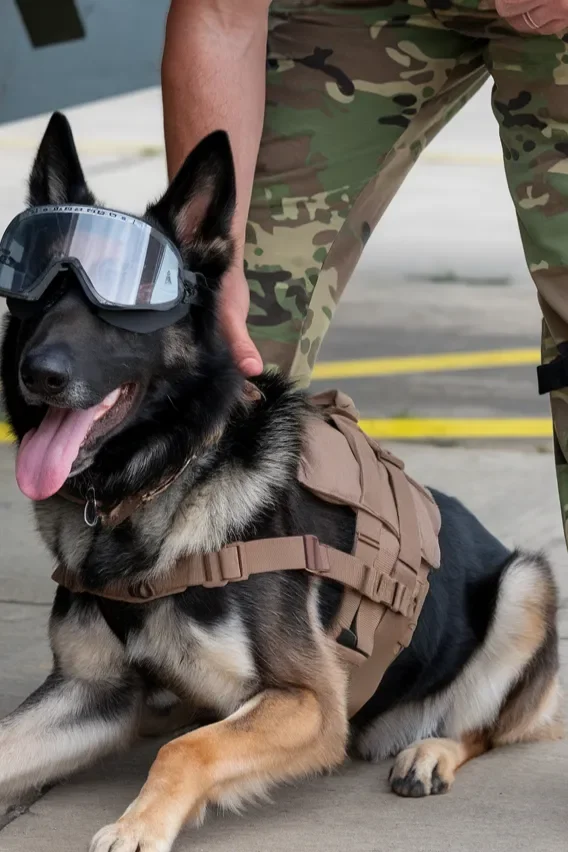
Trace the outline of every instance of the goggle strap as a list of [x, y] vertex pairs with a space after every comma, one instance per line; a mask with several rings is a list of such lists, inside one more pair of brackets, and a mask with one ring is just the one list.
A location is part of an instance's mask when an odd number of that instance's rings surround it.
[[207, 285], [207, 277], [201, 273], [184, 269], [183, 273], [184, 291], [182, 299], [182, 304], [199, 304], [199, 288]]

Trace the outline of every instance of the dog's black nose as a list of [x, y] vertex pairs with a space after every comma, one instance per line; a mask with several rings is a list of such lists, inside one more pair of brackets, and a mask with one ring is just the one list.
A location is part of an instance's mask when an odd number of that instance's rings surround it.
[[72, 367], [70, 355], [62, 345], [51, 345], [31, 350], [24, 359], [21, 368], [21, 378], [27, 389], [34, 393], [39, 394], [45, 397], [54, 396], [62, 392], [68, 385], [71, 377]]

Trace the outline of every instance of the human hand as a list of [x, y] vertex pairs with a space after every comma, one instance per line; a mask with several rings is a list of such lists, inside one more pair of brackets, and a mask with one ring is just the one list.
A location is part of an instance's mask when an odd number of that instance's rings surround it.
[[238, 367], [245, 376], [255, 376], [262, 372], [262, 360], [256, 347], [249, 336], [246, 323], [250, 301], [250, 296], [247, 282], [242, 270], [234, 267], [224, 277], [221, 291], [219, 317], [222, 332], [227, 340], [234, 359]]
[[568, 29], [568, 0], [495, 0], [495, 8], [498, 14], [520, 33], [536, 33], [547, 35], [560, 33]]

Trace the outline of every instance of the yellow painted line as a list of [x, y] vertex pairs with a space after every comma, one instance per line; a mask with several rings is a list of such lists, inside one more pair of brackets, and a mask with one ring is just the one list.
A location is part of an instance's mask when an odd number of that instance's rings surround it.
[[11, 443], [13, 439], [12, 433], [11, 432], [9, 426], [5, 423], [0, 422], [0, 443]]
[[359, 424], [372, 438], [402, 440], [437, 439], [540, 438], [549, 438], [552, 434], [552, 424], [550, 418], [399, 418], [391, 419], [362, 419]]
[[503, 157], [498, 153], [469, 153], [465, 152], [461, 154], [443, 151], [438, 152], [432, 151], [427, 151], [419, 157], [419, 161], [425, 161], [442, 165], [471, 166], [482, 166], [487, 165], [494, 166], [503, 164]]
[[[157, 156], [165, 153], [165, 147], [163, 143], [140, 140], [101, 139], [90, 140], [78, 138], [75, 142], [80, 153], [98, 155], [128, 155]], [[36, 137], [0, 136], [0, 150], [35, 151], [38, 147], [41, 140], [41, 134]]]
[[[140, 139], [115, 139], [109, 138], [96, 140], [77, 138], [76, 143], [80, 153], [97, 155], [128, 154], [134, 155], [157, 156], [163, 154], [165, 150], [163, 143]], [[447, 151], [427, 151], [420, 156], [420, 161], [436, 164], [456, 166], [469, 166], [502, 165], [503, 159], [499, 153], [468, 152], [458, 153]], [[39, 145], [41, 133], [36, 136], [0, 135], [0, 150], [35, 151]]]
[[[495, 368], [539, 364], [540, 352], [535, 348], [524, 349], [496, 350], [478, 352], [448, 353], [390, 358], [362, 359], [349, 361], [319, 362], [314, 371], [314, 378], [329, 380], [399, 374]], [[370, 436], [383, 439], [414, 439], [537, 438], [549, 438], [553, 432], [550, 418], [409, 418], [365, 419], [360, 423]], [[0, 443], [12, 442], [12, 438], [8, 425], [0, 422]]]
[[338, 361], [318, 362], [313, 373], [313, 378], [317, 380], [330, 380], [413, 373], [486, 369], [527, 365], [535, 365], [540, 363], [540, 352], [538, 348], [521, 348], [517, 349], [479, 351], [473, 352], [433, 354]]
[[[110, 139], [90, 140], [77, 139], [76, 144], [80, 154], [105, 155], [126, 155], [157, 156], [165, 153], [165, 145], [154, 142], [139, 140], [114, 140]], [[41, 139], [41, 133], [37, 138], [23, 137], [0, 137], [0, 150], [35, 151], [39, 146]]]
[[[552, 426], [550, 418], [410, 418], [376, 419], [362, 419], [360, 423], [363, 429], [373, 438], [398, 440], [443, 439], [524, 438], [549, 438], [552, 434]], [[11, 443], [13, 439], [7, 423], [0, 423], [0, 443]]]

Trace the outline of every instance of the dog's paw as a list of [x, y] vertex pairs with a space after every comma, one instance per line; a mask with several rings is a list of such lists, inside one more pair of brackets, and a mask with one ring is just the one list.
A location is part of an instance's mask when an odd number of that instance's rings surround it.
[[407, 748], [398, 755], [389, 776], [391, 788], [396, 794], [406, 797], [421, 797], [446, 793], [453, 783], [458, 762], [456, 758], [456, 748], [457, 744], [450, 740], [438, 739], [432, 739], [423, 741]]
[[89, 852], [169, 852], [173, 841], [158, 834], [153, 828], [144, 821], [131, 819], [126, 816], [115, 823], [104, 827], [95, 835], [90, 845]]

